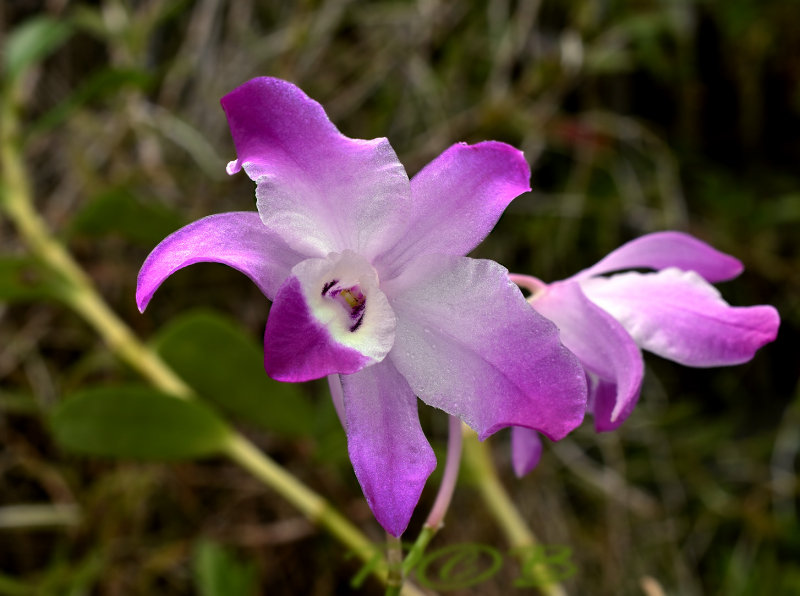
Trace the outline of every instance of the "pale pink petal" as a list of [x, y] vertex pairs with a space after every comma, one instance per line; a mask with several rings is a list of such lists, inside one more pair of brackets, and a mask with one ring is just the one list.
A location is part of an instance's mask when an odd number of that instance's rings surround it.
[[428, 477], [436, 465], [435, 455], [421, 429], [417, 411], [417, 401], [407, 382], [389, 361], [385, 360], [352, 375], [342, 375], [348, 449], [354, 469], [367, 501], [379, 523], [393, 536], [400, 536], [406, 528]]
[[265, 334], [265, 368], [272, 378], [283, 381], [304, 381], [336, 373], [353, 373], [370, 364], [381, 361], [391, 349], [394, 337], [395, 317], [386, 297], [380, 289], [375, 271], [363, 258], [349, 251], [339, 255], [333, 254], [326, 258], [308, 259], [295, 266], [286, 282], [279, 289], [269, 314]]
[[516, 476], [520, 478], [526, 475], [537, 466], [540, 460], [542, 452], [542, 443], [538, 433], [528, 428], [520, 427], [512, 427], [511, 432], [511, 443], [512, 465]]
[[530, 190], [530, 169], [521, 152], [504, 143], [490, 141], [471, 145], [461, 143], [452, 146], [431, 162], [411, 180], [412, 214], [406, 232], [399, 242], [377, 260], [378, 267], [386, 266], [387, 274], [381, 277], [391, 277], [413, 258], [424, 253], [435, 253], [463, 256], [477, 246], [490, 232], [509, 203], [517, 196]]
[[163, 240], [147, 257], [138, 275], [136, 299], [139, 310], [143, 312], [155, 292], [164, 280], [177, 270], [198, 262], [213, 262], [225, 264], [240, 271], [249, 277], [269, 299], [273, 298], [278, 288], [294, 265], [305, 257], [289, 247], [276, 235], [265, 227], [256, 212], [233, 212], [208, 216], [178, 230]]
[[516, 425], [535, 429], [554, 439], [561, 438], [581, 423], [586, 408], [586, 386], [583, 369], [577, 359], [559, 342], [557, 328], [528, 305], [518, 288], [511, 283], [504, 268], [491, 261], [439, 255], [425, 255], [412, 262], [401, 276], [383, 285], [397, 318], [395, 344], [389, 356], [417, 395], [425, 402], [463, 420], [484, 438], [503, 427]]
[[673, 267], [687, 271], [695, 271], [707, 281], [717, 282], [735, 278], [742, 272], [743, 266], [739, 260], [715, 249], [709, 245], [685, 233], [672, 231], [667, 231], [649, 234], [628, 242], [610, 253], [595, 265], [575, 275], [570, 279], [579, 280], [604, 273], [628, 269], [647, 268], [659, 270]]
[[626, 330], [611, 316], [587, 299], [577, 282], [566, 281], [552, 284], [529, 301], [534, 309], [557, 325], [562, 343], [575, 354], [587, 370], [616, 386], [615, 404], [611, 413], [611, 422], [617, 421], [623, 412], [630, 412], [639, 396], [643, 374], [643, 363], [641, 351]]
[[328, 118], [321, 105], [290, 83], [277, 79], [264, 77], [251, 80], [225, 96], [221, 102], [227, 116], [237, 153], [237, 160], [229, 165], [229, 174], [244, 169], [257, 184], [258, 209], [265, 224], [282, 235], [289, 245], [309, 255], [318, 256], [350, 249], [370, 258], [393, 243], [405, 228], [410, 202], [410, 189], [407, 174], [386, 139], [362, 140], [349, 138], [341, 134]]
[[778, 312], [772, 306], [731, 307], [721, 297], [718, 291], [695, 273], [670, 268], [656, 273], [626, 273], [604, 278], [593, 278], [581, 281], [581, 286], [586, 296], [620, 322], [640, 347], [681, 364], [698, 367], [708, 367], [739, 364], [750, 360], [758, 349], [775, 338], [779, 324]]

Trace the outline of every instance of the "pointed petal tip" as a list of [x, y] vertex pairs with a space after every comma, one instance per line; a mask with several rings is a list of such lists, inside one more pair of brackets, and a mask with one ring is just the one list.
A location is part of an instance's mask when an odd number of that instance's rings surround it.
[[265, 228], [256, 212], [231, 212], [208, 216], [185, 226], [168, 236], [157, 245], [144, 261], [137, 277], [136, 302], [140, 312], [144, 311], [152, 297], [164, 281], [175, 272], [187, 266], [201, 262], [220, 263], [231, 267], [247, 275], [267, 297], [271, 298], [294, 264], [300, 259], [299, 255], [285, 245]]
[[142, 282], [142, 275], [140, 270], [137, 280], [137, 285], [135, 297], [136, 304], [138, 311], [143, 314], [148, 305], [152, 294], [148, 295], [144, 290]]
[[542, 442], [537, 432], [527, 428], [521, 427], [512, 427], [511, 432], [511, 444], [512, 466], [514, 473], [517, 478], [522, 478], [533, 470], [539, 463], [542, 453]]
[[505, 159], [506, 165], [507, 183], [512, 183], [516, 185], [519, 194], [531, 191], [531, 187], [530, 183], [531, 175], [530, 167], [522, 151], [504, 142], [490, 140], [477, 143], [473, 145], [464, 144], [469, 149], [476, 152], [486, 153], [493, 153], [496, 159]]
[[364, 140], [349, 138], [341, 132], [329, 118], [322, 105], [292, 83], [277, 79], [262, 77], [246, 82], [222, 98], [222, 103], [235, 149], [236, 160], [228, 165], [228, 174], [243, 170], [256, 184], [257, 208], [261, 214], [264, 225], [272, 229], [290, 246], [306, 254], [324, 254], [350, 249], [371, 258], [390, 247], [402, 233], [409, 217], [410, 189], [409, 177], [386, 138]]
[[228, 163], [226, 167], [226, 173], [229, 175], [233, 175], [239, 172], [242, 168], [240, 161], [238, 160], [233, 160]]
[[757, 308], [762, 320], [762, 324], [763, 342], [755, 350], [759, 349], [765, 345], [774, 341], [777, 337], [779, 330], [781, 321], [779, 312], [776, 308], [770, 305], [759, 305], [750, 308], [756, 309]]
[[472, 145], [461, 143], [453, 144], [416, 174], [411, 181], [411, 190], [413, 210], [404, 232], [396, 243], [379, 258], [389, 277], [394, 277], [414, 258], [423, 254], [440, 254], [462, 256], [473, 250], [492, 230], [510, 202], [530, 189], [530, 169], [521, 152], [502, 142], [485, 141]]

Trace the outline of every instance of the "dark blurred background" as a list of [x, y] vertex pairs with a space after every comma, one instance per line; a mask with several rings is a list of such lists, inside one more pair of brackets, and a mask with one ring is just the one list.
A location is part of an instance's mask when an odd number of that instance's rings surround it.
[[[403, 1], [113, 0], [91, 2], [7, 0], [0, 5], [0, 40], [30, 19], [48, 16], [63, 24], [57, 49], [24, 79], [25, 152], [39, 211], [86, 269], [114, 309], [146, 339], [180, 314], [204, 307], [240, 326], [254, 344], [259, 344], [269, 305], [245, 277], [216, 264], [190, 267], [167, 282], [144, 316], [137, 312], [133, 298], [137, 269], [156, 242], [181, 225], [207, 214], [254, 208], [254, 184], [244, 176], [227, 177], [223, 166], [235, 154], [218, 98], [252, 76], [269, 75], [290, 79], [319, 101], [343, 133], [358, 138], [388, 137], [411, 175], [453, 142], [498, 139], [522, 148], [533, 167], [533, 191], [515, 201], [477, 254], [547, 281], [561, 279], [591, 264], [623, 242], [653, 230], [682, 229], [743, 260], [747, 271], [719, 288], [731, 305], [773, 304], [783, 317], [780, 335], [748, 364], [727, 369], [692, 370], [648, 355], [645, 387], [637, 410], [618, 432], [595, 436], [589, 421], [562, 444], [546, 446], [540, 467], [521, 481], [512, 477], [505, 434], [489, 439], [505, 484], [543, 543], [570, 546], [577, 573], [564, 584], [570, 594], [800, 594], [797, 452], [800, 447], [800, 341], [800, 6], [795, 0], [494, 0], [490, 2]], [[67, 456], [54, 445], [43, 418], [61, 396], [84, 386], [134, 379], [81, 320], [59, 305], [36, 300], [0, 302], [0, 594], [222, 594], [215, 585], [240, 585], [242, 594], [344, 594], [358, 567], [337, 544], [245, 473], [221, 460], [174, 464], [119, 462]], [[382, 539], [354, 479], [324, 384], [311, 384], [307, 393], [319, 414], [314, 433], [301, 434], [240, 424], [265, 450], [334, 503], [376, 540]], [[446, 526], [432, 546], [478, 541], [505, 549], [501, 535], [481, 507], [471, 477], [463, 474]], [[531, 592], [513, 585], [519, 570], [511, 562], [487, 583], [452, 593], [485, 595]], [[59, 505], [50, 527], [16, 522], [8, 507], [20, 504]], [[440, 455], [447, 435], [444, 416], [421, 406], [426, 430]], [[0, 252], [15, 256], [25, 251], [9, 221], [0, 218]], [[420, 517], [431, 504], [439, 477], [434, 476], [420, 505]], [[380, 593], [379, 585], [366, 582], [362, 593]], [[422, 521], [415, 516], [408, 535], [413, 538]]]

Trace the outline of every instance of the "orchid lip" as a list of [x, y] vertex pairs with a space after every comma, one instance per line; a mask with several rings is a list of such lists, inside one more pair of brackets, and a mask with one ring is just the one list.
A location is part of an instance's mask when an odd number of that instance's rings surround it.
[[358, 284], [348, 287], [339, 287], [339, 279], [333, 279], [324, 284], [321, 293], [322, 297], [334, 300], [340, 304], [353, 322], [349, 328], [350, 332], [356, 332], [363, 322], [366, 306], [366, 297]]
[[346, 250], [340, 253], [329, 253], [325, 258], [311, 258], [301, 262], [292, 269], [292, 278], [297, 280], [301, 289], [292, 299], [304, 301], [315, 326], [325, 328], [331, 342], [355, 350], [364, 356], [367, 362], [379, 362], [385, 357], [393, 344], [396, 321], [395, 316], [386, 296], [381, 290], [377, 272], [368, 260], [351, 250]]

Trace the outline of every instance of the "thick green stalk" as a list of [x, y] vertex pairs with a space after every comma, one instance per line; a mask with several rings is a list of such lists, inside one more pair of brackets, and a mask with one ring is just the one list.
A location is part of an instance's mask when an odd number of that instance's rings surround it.
[[401, 593], [400, 590], [402, 589], [404, 580], [402, 572], [403, 556], [401, 539], [392, 535], [387, 533], [387, 539], [386, 543], [387, 549], [387, 555], [388, 575], [385, 596], [395, 596]]
[[410, 550], [403, 563], [402, 569], [403, 577], [409, 576], [422, 558], [428, 545], [437, 533], [437, 528], [432, 526], [425, 525]]
[[55, 239], [33, 207], [30, 186], [23, 165], [15, 117], [12, 109], [7, 102], [2, 110], [0, 156], [2, 163], [2, 195], [0, 205], [12, 221], [34, 257], [43, 263], [60, 282], [61, 298], [97, 330], [115, 354], [159, 388], [177, 397], [186, 398], [191, 396], [192, 391], [157, 355], [143, 345], [124, 322], [112, 311], [95, 289], [91, 281], [60, 242]]
[[298, 509], [310, 521], [323, 527], [351, 552], [365, 563], [374, 565], [370, 571], [385, 584], [388, 577], [386, 562], [382, 558], [376, 562], [374, 558], [377, 550], [374, 544], [325, 500], [261, 451], [243, 435], [234, 433], [226, 446], [225, 453], [234, 461], [264, 483], [272, 488]]

